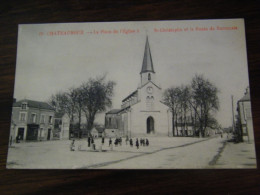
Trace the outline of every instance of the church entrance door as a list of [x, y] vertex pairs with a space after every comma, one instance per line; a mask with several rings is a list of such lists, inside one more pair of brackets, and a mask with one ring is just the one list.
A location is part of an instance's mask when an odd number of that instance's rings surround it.
[[154, 133], [154, 121], [153, 116], [152, 118], [151, 116], [147, 118], [147, 134]]

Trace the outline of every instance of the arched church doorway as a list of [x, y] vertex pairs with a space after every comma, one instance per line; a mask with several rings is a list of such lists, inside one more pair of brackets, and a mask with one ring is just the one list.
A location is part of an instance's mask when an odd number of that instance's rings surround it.
[[155, 133], [154, 132], [154, 121], [153, 116], [152, 118], [151, 116], [147, 118], [147, 134]]

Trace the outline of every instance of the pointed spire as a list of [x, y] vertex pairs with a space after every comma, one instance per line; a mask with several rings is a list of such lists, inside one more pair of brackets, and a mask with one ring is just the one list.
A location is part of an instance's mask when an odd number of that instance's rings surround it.
[[146, 38], [146, 43], [145, 48], [143, 61], [142, 68], [140, 74], [147, 72], [151, 72], [155, 73], [154, 71], [152, 59], [150, 49], [148, 39], [148, 35]]

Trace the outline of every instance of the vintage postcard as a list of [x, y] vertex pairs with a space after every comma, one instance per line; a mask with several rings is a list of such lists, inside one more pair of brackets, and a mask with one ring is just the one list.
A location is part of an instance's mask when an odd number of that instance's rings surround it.
[[67, 23], [51, 24], [19, 24], [15, 85], [11, 119], [7, 168], [14, 169], [189, 169], [256, 168], [256, 160], [252, 119], [244, 21], [243, 19], [223, 19], [217, 20], [152, 21], [144, 22]]

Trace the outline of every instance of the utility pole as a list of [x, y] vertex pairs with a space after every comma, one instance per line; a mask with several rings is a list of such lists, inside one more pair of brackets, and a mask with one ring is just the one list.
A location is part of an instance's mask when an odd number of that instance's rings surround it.
[[233, 95], [231, 95], [232, 107], [232, 128], [233, 134], [235, 132], [235, 128], [234, 115], [233, 101]]

